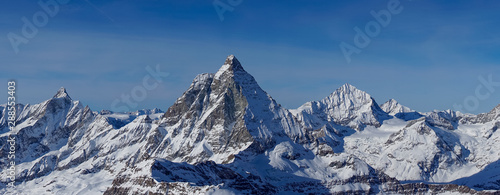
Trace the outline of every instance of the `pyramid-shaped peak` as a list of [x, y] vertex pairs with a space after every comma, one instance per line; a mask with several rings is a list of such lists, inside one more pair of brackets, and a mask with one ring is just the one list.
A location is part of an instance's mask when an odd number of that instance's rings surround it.
[[[306, 124], [309, 123], [312, 128], [318, 128], [327, 123], [332, 122], [358, 130], [362, 130], [366, 125], [370, 125], [378, 127], [381, 125], [383, 120], [390, 118], [384, 111], [383, 112], [373, 98], [367, 93], [358, 89], [348, 83], [343, 85], [328, 96], [318, 102], [316, 101], [306, 103], [293, 112], [300, 112], [306, 115], [298, 115], [299, 117], [303, 117]], [[308, 119], [304, 117], [312, 117]]]
[[351, 96], [355, 97], [364, 96], [369, 99], [372, 97], [367, 93], [364, 91], [358, 89], [354, 86], [348, 83], [346, 83], [332, 93], [330, 96]]
[[226, 58], [226, 60], [224, 64], [230, 65], [230, 66], [242, 68], [240, 63], [237, 58], [233, 55], [232, 54], [230, 55]]
[[329, 96], [322, 100], [322, 102], [326, 104], [333, 105], [346, 104], [346, 106], [348, 106], [352, 104], [360, 105], [367, 104], [371, 104], [372, 100], [371, 96], [367, 93], [358, 89], [354, 86], [347, 83], [346, 83], [336, 90], [331, 94]]
[[382, 105], [384, 108], [391, 109], [397, 108], [399, 109], [403, 109], [402, 111], [408, 112], [412, 111], [411, 112], [415, 111], [401, 104], [396, 100], [391, 98], [392, 99], [390, 99]]
[[350, 92], [358, 90], [356, 87], [348, 83], [347, 83], [343, 85], [338, 89], [337, 89], [338, 91], [349, 92]]
[[71, 99], [66, 90], [64, 87], [61, 87], [53, 97], [54, 98], [67, 98]]
[[[398, 102], [397, 100], [393, 99], [389, 99], [389, 100], [380, 106], [383, 111], [391, 115], [394, 115], [398, 117], [399, 118], [411, 120], [415, 119], [420, 117], [421, 115], [414, 110], [410, 109], [410, 108], [403, 105]], [[405, 115], [407, 116], [401, 115], [404, 113], [414, 113], [411, 115]]]
[[242, 66], [238, 60], [234, 55], [230, 55], [226, 58], [225, 62], [215, 75], [215, 78], [219, 78], [222, 74], [226, 72], [233, 73], [237, 73], [239, 72], [246, 73]]
[[404, 108], [406, 108], [397, 102], [397, 100], [391, 98], [380, 106], [382, 109], [383, 110], [388, 113], [395, 112], [396, 112]]

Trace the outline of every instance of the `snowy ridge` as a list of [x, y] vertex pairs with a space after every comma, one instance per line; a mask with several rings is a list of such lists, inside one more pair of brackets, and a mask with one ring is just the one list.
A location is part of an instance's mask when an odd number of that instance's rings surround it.
[[402, 113], [415, 112], [415, 111], [407, 107], [400, 104], [395, 100], [394, 99], [390, 99], [385, 103], [380, 106], [382, 110], [383, 110], [391, 115], [396, 115], [394, 114]]
[[307, 102], [296, 110], [292, 111], [302, 121], [304, 125], [315, 129], [328, 123], [332, 123], [349, 127], [356, 130], [362, 130], [367, 125], [380, 126], [382, 121], [391, 117], [387, 113], [382, 110], [371, 96], [365, 92], [360, 90], [349, 84], [345, 84], [331, 94], [327, 97], [319, 101]]
[[386, 102], [380, 106], [382, 110], [389, 114], [390, 115], [405, 120], [412, 120], [417, 119], [423, 116], [423, 115], [418, 112], [400, 104], [400, 103], [393, 99], [391, 99]]
[[[11, 133], [6, 126], [6, 105], [0, 105], [0, 153], [4, 156], [9, 152], [7, 137], [16, 133], [16, 188], [7, 188], [5, 171], [3, 171], [0, 193], [43, 194], [213, 194], [223, 193], [244, 194], [411, 194], [415, 193], [432, 194], [498, 194], [500, 179], [498, 161], [500, 157], [500, 105], [488, 113], [476, 115], [464, 114], [450, 110], [421, 113], [410, 109], [391, 99], [380, 107], [370, 95], [347, 83], [322, 100], [307, 102], [298, 109], [288, 110], [282, 107], [262, 89], [234, 56], [229, 55], [217, 73], [207, 73], [196, 76], [189, 87], [166, 112], [157, 109], [123, 113], [108, 111], [95, 112], [78, 101], [72, 100], [64, 88], [59, 89], [53, 98], [36, 105], [17, 105], [16, 128]], [[8, 161], [4, 157], [0, 161], [0, 170], [8, 169]]]

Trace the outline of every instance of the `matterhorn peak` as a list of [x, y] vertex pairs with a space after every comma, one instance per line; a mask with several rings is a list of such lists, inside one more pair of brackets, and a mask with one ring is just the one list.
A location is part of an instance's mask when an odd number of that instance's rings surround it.
[[229, 55], [226, 59], [225, 63], [223, 64], [228, 65], [233, 68], [233, 72], [235, 70], [239, 70], [239, 69], [243, 70], [243, 68], [238, 60], [235, 56], [231, 54], [232, 55]]
[[229, 73], [233, 75], [235, 74], [242, 73], [246, 73], [242, 66], [238, 60], [234, 55], [230, 55], [226, 58], [225, 62], [215, 75], [216, 80], [218, 78], [225, 73]]
[[53, 97], [54, 98], [67, 98], [71, 99], [67, 92], [65, 91], [67, 90], [63, 87], [61, 87]]

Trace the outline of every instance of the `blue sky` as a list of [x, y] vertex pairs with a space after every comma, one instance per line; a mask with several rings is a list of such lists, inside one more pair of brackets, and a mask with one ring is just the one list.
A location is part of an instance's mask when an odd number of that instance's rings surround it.
[[[134, 88], [141, 87], [144, 77], [149, 74], [146, 68], [159, 66], [162, 72], [169, 73], [155, 89], [147, 90], [145, 100], [138, 101], [136, 106], [127, 106], [131, 110], [156, 107], [166, 110], [189, 86], [193, 78], [200, 73], [217, 71], [229, 54], [235, 54], [247, 71], [254, 76], [264, 90], [285, 107], [295, 108], [308, 101], [322, 99], [346, 82], [371, 94], [380, 105], [392, 97], [408, 107], [421, 111], [454, 109], [454, 105], [470, 105], [462, 111], [473, 113], [487, 112], [500, 103], [500, 86], [484, 87], [479, 77], [500, 81], [500, 3], [492, 1], [398, 1], [381, 0], [371, 1], [258, 1], [254, 0], [180, 1], [144, 0], [140, 1], [117, 1], [71, 0], [66, 5], [60, 5], [56, 15], [47, 18], [46, 23], [37, 28], [38, 32], [25, 43], [19, 44], [17, 54], [8, 37], [9, 32], [22, 36], [23, 16], [33, 23], [33, 16], [45, 10], [35, 1], [19, 0], [4, 2], [0, 7], [0, 35], [0, 53], [2, 61], [1, 79], [5, 82], [10, 79], [16, 79], [18, 86], [18, 102], [35, 104], [52, 97], [60, 86], [65, 86], [72, 98], [80, 100], [94, 110], [111, 109], [113, 101], [124, 95], [131, 94]], [[391, 21], [384, 27], [380, 25], [380, 30], [360, 52], [352, 54], [349, 64], [339, 46], [343, 42], [354, 45], [355, 27], [362, 29], [369, 23], [377, 20], [369, 13], [388, 9], [388, 3], [399, 2], [400, 13], [391, 15]], [[233, 10], [224, 12], [222, 21], [214, 6], [214, 2], [228, 6]], [[55, 2], [55, 0], [43, 0], [40, 2]], [[478, 87], [480, 96], [475, 92]]]

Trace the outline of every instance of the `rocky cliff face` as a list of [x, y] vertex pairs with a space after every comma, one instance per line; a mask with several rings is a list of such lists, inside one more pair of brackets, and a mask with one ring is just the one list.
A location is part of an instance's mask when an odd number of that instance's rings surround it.
[[229, 56], [216, 74], [202, 74], [197, 76], [187, 91], [167, 110], [161, 122], [167, 129], [168, 135], [162, 139], [159, 149], [155, 151], [155, 156], [160, 156], [178, 162], [196, 163], [211, 160], [221, 164], [231, 162], [235, 154], [247, 149], [251, 149], [256, 152], [261, 152], [270, 147], [280, 139], [290, 136], [301, 137], [301, 130], [295, 119], [286, 109], [282, 108], [266, 92], [262, 90], [253, 77], [245, 71], [238, 60], [233, 56]]
[[[63, 87], [52, 98], [37, 105], [17, 105], [17, 126], [10, 132], [6, 125], [6, 105], [0, 105], [0, 152], [4, 157], [9, 151], [8, 136], [16, 136], [16, 188], [7, 188], [4, 171], [0, 193], [45, 194], [214, 194], [220, 193], [255, 194], [303, 193], [326, 194], [429, 193], [487, 194], [498, 193], [500, 178], [498, 162], [500, 158], [499, 107], [486, 114], [468, 115], [450, 111], [439, 111], [420, 113], [391, 100], [381, 106], [367, 93], [347, 83], [322, 100], [309, 102], [297, 109], [289, 110], [282, 107], [258, 85], [253, 76], [246, 72], [238, 60], [231, 54], [217, 72], [197, 75], [189, 87], [164, 114], [156, 109], [125, 113], [114, 113], [110, 111], [93, 112], [78, 101], [73, 101]], [[0, 169], [7, 170], [9, 161], [2, 157]]]

